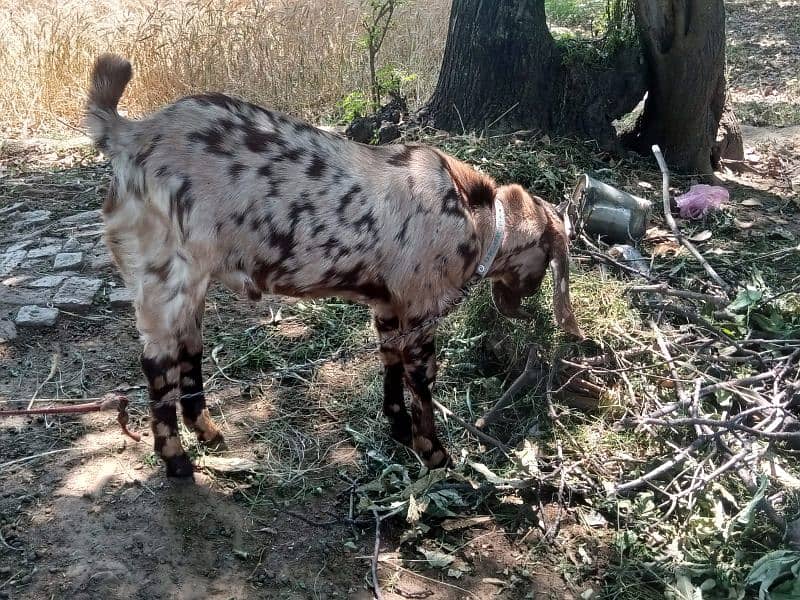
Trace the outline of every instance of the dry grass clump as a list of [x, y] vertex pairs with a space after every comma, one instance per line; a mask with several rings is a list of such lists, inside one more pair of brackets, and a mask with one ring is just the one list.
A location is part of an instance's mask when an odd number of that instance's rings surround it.
[[[96, 55], [109, 50], [131, 58], [137, 74], [124, 100], [125, 106], [133, 114], [145, 113], [179, 96], [198, 91], [221, 91], [310, 119], [330, 118], [337, 102], [354, 89], [366, 89], [367, 81], [365, 52], [358, 40], [364, 32], [360, 24], [362, 6], [358, 0], [321, 0], [297, 2], [285, 0], [196, 0], [184, 3], [159, 3], [155, 0], [117, 0], [113, 2], [77, 2], [55, 3], [32, 0], [0, 0], [0, 79], [0, 126], [18, 134], [53, 125], [60, 119], [76, 125], [79, 120], [89, 69]], [[379, 59], [379, 64], [393, 64], [419, 76], [411, 93], [413, 102], [425, 98], [434, 85], [446, 35], [449, 2], [411, 0], [400, 7]]]

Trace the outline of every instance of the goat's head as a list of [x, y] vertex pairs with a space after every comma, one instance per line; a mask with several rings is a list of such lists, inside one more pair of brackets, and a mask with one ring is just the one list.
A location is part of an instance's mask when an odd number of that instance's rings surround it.
[[563, 223], [551, 206], [540, 198], [531, 196], [519, 185], [498, 187], [497, 199], [502, 202], [506, 210], [506, 238], [495, 268], [491, 274], [493, 299], [498, 310], [507, 317], [528, 319], [532, 316], [521, 306], [523, 298], [537, 294], [549, 263], [553, 277], [555, 318], [558, 324], [570, 335], [583, 339], [583, 334], [575, 319], [569, 295], [568, 239]]

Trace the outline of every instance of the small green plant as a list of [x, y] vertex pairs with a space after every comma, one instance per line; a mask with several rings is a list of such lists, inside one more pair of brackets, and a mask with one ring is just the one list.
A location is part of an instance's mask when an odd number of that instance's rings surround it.
[[378, 73], [376, 66], [376, 58], [382, 46], [391, 25], [392, 17], [395, 10], [402, 0], [366, 0], [368, 9], [361, 22], [366, 34], [359, 40], [367, 51], [370, 76], [370, 90], [373, 109], [377, 109], [380, 102], [381, 91]]
[[364, 116], [369, 113], [372, 106], [371, 102], [366, 93], [361, 90], [354, 90], [337, 103], [341, 123], [349, 123], [356, 119]]
[[389, 94], [402, 95], [405, 88], [417, 81], [418, 77], [417, 73], [410, 73], [401, 67], [394, 65], [385, 65], [376, 71], [376, 75], [379, 95]]

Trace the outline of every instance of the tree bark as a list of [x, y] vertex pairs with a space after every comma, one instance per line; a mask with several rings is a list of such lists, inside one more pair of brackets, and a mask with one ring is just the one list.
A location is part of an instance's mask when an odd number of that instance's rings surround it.
[[723, 0], [636, 0], [635, 9], [641, 44], [645, 59], [648, 94], [643, 113], [635, 129], [624, 141], [641, 152], [649, 152], [650, 145], [658, 143], [671, 167], [682, 172], [712, 174], [712, 152], [726, 98], [725, 64], [725, 14]]
[[455, 132], [482, 131], [489, 129], [548, 129], [551, 121], [550, 110], [553, 88], [560, 65], [560, 54], [546, 24], [544, 0], [499, 0], [491, 2], [480, 0], [453, 0], [443, 61], [436, 90], [419, 117], [436, 127]]
[[711, 162], [715, 170], [719, 169], [721, 159], [725, 159], [737, 161], [744, 160], [744, 153], [743, 136], [740, 124], [734, 113], [732, 105], [727, 97], [719, 126], [715, 142], [712, 148], [712, 155]]

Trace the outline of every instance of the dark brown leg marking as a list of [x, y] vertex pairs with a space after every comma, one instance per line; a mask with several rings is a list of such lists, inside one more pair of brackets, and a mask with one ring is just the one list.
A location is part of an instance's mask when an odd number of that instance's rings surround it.
[[203, 387], [202, 366], [202, 348], [198, 352], [191, 354], [186, 348], [182, 346], [179, 359], [180, 366], [181, 400], [180, 398], [184, 423], [196, 433], [198, 440], [215, 449], [225, 449], [224, 438], [212, 420], [207, 409]]
[[411, 418], [407, 411], [404, 400], [403, 376], [404, 370], [402, 363], [398, 363], [384, 366], [384, 393], [383, 412], [389, 422], [391, 429], [391, 437], [402, 444], [410, 446], [412, 441], [412, 427]]
[[435, 359], [435, 347], [431, 335], [429, 339], [422, 340], [416, 345], [408, 347], [403, 352], [404, 369], [406, 382], [412, 392], [411, 412], [412, 426], [412, 442], [414, 450], [418, 453], [429, 468], [436, 468], [452, 466], [452, 462], [447, 452], [436, 436], [430, 385], [434, 381], [436, 368]]
[[167, 477], [188, 478], [193, 476], [193, 465], [183, 450], [179, 436], [176, 409], [177, 398], [180, 392], [178, 362], [169, 358], [155, 359], [142, 357], [141, 364], [149, 385], [151, 413], [151, 425], [154, 436], [154, 451], [166, 462]]
[[405, 445], [411, 445], [412, 438], [411, 419], [405, 405], [404, 396], [403, 375], [404, 371], [401, 354], [391, 340], [397, 336], [399, 329], [399, 319], [387, 310], [384, 314], [376, 314], [374, 320], [379, 337], [381, 341], [380, 352], [384, 367], [384, 389], [383, 412], [390, 424], [390, 434], [393, 439]]

